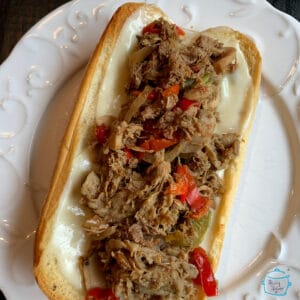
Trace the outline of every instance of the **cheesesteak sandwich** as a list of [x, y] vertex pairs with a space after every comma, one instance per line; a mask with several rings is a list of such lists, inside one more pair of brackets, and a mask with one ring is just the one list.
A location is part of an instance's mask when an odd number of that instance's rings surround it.
[[107, 27], [91, 59], [64, 139], [47, 199], [43, 209], [36, 237], [34, 271], [39, 285], [50, 299], [197, 299], [218, 294], [217, 282], [214, 275], [219, 260], [230, 209], [238, 182], [250, 129], [258, 97], [261, 68], [261, 58], [253, 42], [244, 35], [227, 27], [219, 27], [200, 32], [185, 31], [170, 21], [160, 9], [152, 5], [127, 3], [117, 10]]

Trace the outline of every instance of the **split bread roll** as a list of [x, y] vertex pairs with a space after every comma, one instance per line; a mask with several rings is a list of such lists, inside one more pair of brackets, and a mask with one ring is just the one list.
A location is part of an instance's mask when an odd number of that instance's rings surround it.
[[[95, 166], [94, 134], [96, 125], [104, 123], [108, 124], [111, 119], [118, 118], [121, 112], [121, 107], [126, 103], [127, 97], [125, 87], [129, 82], [128, 59], [136, 45], [136, 37], [146, 25], [162, 17], [167, 19], [166, 15], [156, 6], [139, 3], [127, 3], [118, 9], [112, 18], [100, 40], [89, 63], [74, 110], [61, 147], [50, 189], [40, 217], [40, 223], [36, 234], [34, 268], [36, 279], [40, 287], [50, 299], [85, 299], [86, 290], [104, 280], [95, 265], [91, 266], [96, 274], [88, 286], [82, 276], [82, 272], [79, 261], [81, 256], [86, 256], [90, 246], [90, 239], [83, 227], [84, 221], [92, 215], [91, 210], [80, 204], [81, 194], [81, 187], [87, 175]], [[218, 27], [209, 29], [202, 33], [223, 43], [227, 47], [236, 47], [236, 69], [234, 73], [225, 75], [221, 87], [218, 111], [220, 120], [215, 130], [220, 133], [229, 131], [239, 134], [241, 143], [238, 156], [232, 160], [225, 172], [218, 172], [224, 181], [222, 197], [215, 203], [215, 207], [212, 211], [212, 221], [202, 244], [207, 253], [214, 271], [216, 270], [220, 257], [226, 227], [231, 207], [237, 187], [248, 140], [258, 98], [261, 72], [261, 57], [254, 43], [246, 36], [227, 27]], [[195, 32], [187, 33], [186, 38], [192, 38]]]

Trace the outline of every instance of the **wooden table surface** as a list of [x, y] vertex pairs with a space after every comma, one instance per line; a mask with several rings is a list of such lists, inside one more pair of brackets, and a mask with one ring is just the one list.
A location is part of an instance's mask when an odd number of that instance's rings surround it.
[[[0, 0], [0, 63], [2, 63], [5, 58], [7, 58], [13, 48], [20, 38], [38, 21], [54, 9], [67, 2], [66, 0]], [[299, 21], [300, 19], [300, 0], [267, 0], [273, 5], [279, 9], [293, 16]], [[0, 290], [0, 300], [5, 299]]]

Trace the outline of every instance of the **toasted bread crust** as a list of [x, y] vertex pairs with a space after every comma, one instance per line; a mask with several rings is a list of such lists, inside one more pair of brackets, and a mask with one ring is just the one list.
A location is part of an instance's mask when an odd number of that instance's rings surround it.
[[[61, 299], [68, 300], [83, 299], [85, 294], [84, 289], [76, 290], [68, 281], [59, 268], [55, 256], [47, 246], [52, 234], [53, 229], [56, 223], [56, 215], [60, 199], [69, 175], [76, 153], [80, 153], [84, 145], [90, 140], [96, 120], [94, 114], [97, 105], [96, 96], [102, 81], [106, 73], [107, 66], [113, 50], [116, 46], [119, 35], [127, 19], [138, 10], [144, 8], [156, 10], [163, 17], [163, 12], [155, 6], [151, 6], [140, 3], [127, 3], [119, 8], [111, 19], [98, 44], [89, 63], [71, 119], [61, 146], [59, 156], [47, 198], [41, 214], [40, 221], [36, 236], [34, 266], [34, 271], [36, 279], [41, 288], [50, 299]], [[254, 114], [253, 108], [249, 124], [243, 134], [239, 157], [233, 163], [231, 167], [225, 174], [225, 193], [216, 213], [216, 220], [214, 224], [213, 233], [208, 251], [214, 269], [216, 270], [220, 257], [225, 234], [225, 229], [237, 187], [252, 123]], [[247, 97], [251, 97], [254, 109], [256, 105], [259, 91], [261, 67], [261, 59], [258, 51], [254, 43], [244, 35], [227, 27], [221, 27], [206, 31], [218, 38], [227, 35], [234, 35], [239, 42], [242, 51], [247, 61], [252, 81]]]

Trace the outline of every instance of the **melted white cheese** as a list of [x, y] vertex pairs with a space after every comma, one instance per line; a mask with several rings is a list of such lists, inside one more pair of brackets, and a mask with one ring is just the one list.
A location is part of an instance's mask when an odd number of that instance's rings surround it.
[[79, 266], [79, 257], [85, 254], [89, 245], [82, 225], [87, 217], [86, 210], [79, 205], [80, 195], [80, 186], [82, 181], [91, 169], [90, 156], [89, 151], [85, 151], [76, 157], [69, 177], [66, 184], [57, 209], [56, 224], [54, 227], [52, 238], [49, 244], [56, 255], [57, 261], [60, 268], [71, 284], [76, 288], [81, 288], [81, 276]]
[[226, 74], [222, 80], [221, 89], [220, 102], [217, 110], [219, 113], [220, 122], [216, 125], [216, 133], [228, 133], [233, 132], [241, 134], [247, 125], [245, 117], [249, 116], [249, 104], [245, 103], [246, 93], [250, 92], [248, 89], [251, 82], [251, 78], [249, 72], [247, 63], [243, 54], [240, 49], [238, 41], [235, 40], [231, 40], [224, 43], [227, 46], [233, 47], [237, 50], [236, 54], [237, 68], [235, 72]]
[[[91, 168], [90, 155], [88, 151], [86, 151], [77, 155], [73, 164], [72, 170], [63, 193], [57, 213], [57, 221], [50, 244], [56, 253], [63, 253], [63, 255], [57, 255], [58, 263], [65, 276], [75, 288], [80, 289], [82, 285], [81, 276], [78, 265], [79, 257], [85, 253], [88, 243], [82, 228], [83, 221], [86, 217], [86, 212], [79, 206], [80, 192], [80, 184], [88, 172]], [[98, 101], [97, 113], [98, 119], [98, 123], [103, 115], [111, 115], [116, 116], [119, 114], [121, 105], [125, 100], [125, 96], [124, 87], [128, 77], [127, 66], [127, 57], [130, 53], [135, 40], [135, 36], [139, 33], [144, 25], [150, 22], [158, 16], [152, 13], [142, 13], [138, 12], [127, 21], [127, 24], [122, 31], [116, 47], [109, 63], [102, 90], [99, 91], [99, 99], [114, 99], [111, 101]], [[220, 122], [217, 128], [217, 132], [224, 132], [233, 131], [242, 133], [241, 121], [245, 113], [242, 107], [250, 107], [244, 103], [245, 95], [248, 89], [251, 80], [245, 59], [236, 41], [228, 41], [225, 45], [237, 48], [237, 59], [238, 67], [235, 73], [226, 75], [223, 79], [219, 111], [220, 115]]]

